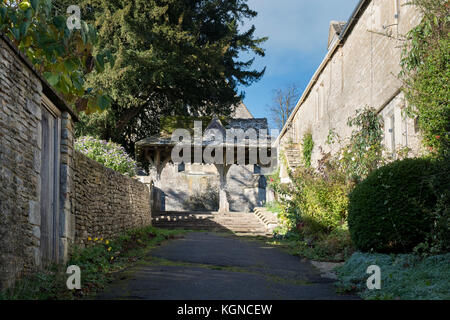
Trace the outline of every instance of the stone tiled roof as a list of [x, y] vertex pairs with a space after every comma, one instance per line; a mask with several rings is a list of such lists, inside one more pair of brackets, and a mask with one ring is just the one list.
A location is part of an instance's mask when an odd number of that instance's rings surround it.
[[[246, 142], [252, 144], [257, 144], [257, 139], [270, 139], [267, 120], [266, 118], [244, 118], [226, 119], [224, 122], [216, 118], [210, 121], [209, 126], [203, 127], [203, 137], [202, 144], [207, 145], [214, 142], [214, 134], [207, 129], [218, 129], [224, 136], [227, 130], [241, 130], [245, 133], [249, 133], [253, 134], [252, 128], [257, 135], [246, 137]], [[171, 134], [164, 132], [158, 135], [152, 136], [136, 142], [136, 147], [140, 148], [145, 147], [173, 146], [176, 142], [171, 141]], [[193, 128], [182, 127], [181, 129], [188, 129], [192, 138]], [[191, 125], [196, 120], [192, 118]]]
[[331, 21], [331, 26], [334, 30], [336, 33], [336, 34], [340, 35], [344, 28], [346, 24], [346, 22], [339, 22], [333, 21], [332, 23]]

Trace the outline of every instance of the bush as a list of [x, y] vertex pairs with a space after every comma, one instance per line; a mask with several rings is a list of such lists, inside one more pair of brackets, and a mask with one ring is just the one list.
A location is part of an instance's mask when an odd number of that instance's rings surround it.
[[435, 208], [437, 197], [432, 181], [435, 174], [439, 174], [435, 161], [426, 159], [407, 159], [391, 163], [373, 172], [350, 193], [349, 212], [348, 222], [352, 239], [357, 248], [363, 251], [388, 252], [409, 252], [417, 245], [425, 240], [432, 229], [433, 219], [431, 214]]
[[293, 177], [298, 191], [293, 194], [292, 204], [300, 210], [300, 219], [303, 224], [302, 228], [304, 233], [311, 234], [315, 234], [318, 232], [330, 232], [346, 223], [347, 215], [348, 198], [347, 195], [350, 190], [350, 186], [340, 174], [336, 171], [332, 176], [331, 174], [326, 177], [316, 173], [310, 169], [306, 169], [299, 167]]
[[276, 201], [271, 201], [273, 202], [268, 202], [265, 204], [265, 208], [269, 211], [278, 214], [283, 211], [280, 203]]
[[437, 201], [431, 212], [432, 221], [432, 228], [425, 241], [419, 245], [422, 248], [415, 248], [417, 252], [427, 255], [450, 252], [450, 178], [449, 180], [450, 172], [450, 159], [437, 162], [437, 166], [436, 171], [438, 174], [431, 176], [429, 180], [437, 199]]
[[[446, 300], [450, 299], [450, 269], [448, 266], [450, 254], [437, 255], [429, 257], [423, 259], [419, 256], [412, 254], [386, 255], [388, 254], [371, 254], [358, 252], [353, 254], [349, 260], [342, 267], [338, 267], [337, 273], [339, 281], [337, 284], [339, 292], [357, 292], [362, 298], [374, 300], [383, 299], [422, 300]], [[381, 290], [368, 290], [366, 283], [369, 276], [366, 271], [370, 265], [378, 265], [381, 270]]]
[[274, 231], [274, 236], [278, 239], [294, 242], [297, 246], [293, 249], [296, 254], [313, 259], [333, 261], [340, 261], [351, 254], [353, 250], [347, 225], [348, 194], [353, 186], [352, 182], [348, 181], [346, 175], [334, 161], [330, 159], [329, 155], [325, 155], [319, 162], [320, 169], [316, 172], [313, 168], [297, 167], [295, 172], [288, 171], [292, 184], [280, 184], [278, 175], [270, 177], [271, 186], [278, 194], [278, 217], [279, 225]]
[[125, 151], [123, 147], [110, 141], [110, 142], [99, 140], [89, 136], [85, 136], [76, 140], [75, 145], [75, 149], [90, 158], [102, 164], [106, 167], [110, 168], [122, 174], [132, 177], [136, 176], [136, 163]]
[[345, 224], [343, 227], [335, 229], [329, 233], [320, 233], [317, 240], [312, 243], [309, 247], [309, 250], [304, 250], [305, 253], [309, 252], [314, 254], [310, 257], [309, 257], [305, 254], [306, 257], [316, 260], [337, 261], [335, 262], [347, 260], [351, 256], [354, 251], [353, 245], [351, 241], [347, 226]]

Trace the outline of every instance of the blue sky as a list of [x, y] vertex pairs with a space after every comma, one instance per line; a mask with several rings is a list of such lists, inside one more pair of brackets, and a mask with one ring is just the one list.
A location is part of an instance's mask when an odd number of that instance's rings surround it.
[[255, 60], [254, 66], [258, 69], [267, 66], [266, 73], [262, 79], [248, 87], [241, 87], [240, 90], [246, 92], [244, 102], [255, 117], [269, 117], [268, 109], [273, 99], [275, 89], [281, 89], [293, 83], [297, 85], [302, 93], [326, 54], [329, 25], [330, 20], [347, 21], [357, 4], [360, 0], [248, 0], [249, 7], [259, 13], [255, 19], [249, 21], [242, 27], [246, 29], [254, 23], [257, 37], [269, 36], [269, 40], [262, 45], [266, 50], [266, 56]]

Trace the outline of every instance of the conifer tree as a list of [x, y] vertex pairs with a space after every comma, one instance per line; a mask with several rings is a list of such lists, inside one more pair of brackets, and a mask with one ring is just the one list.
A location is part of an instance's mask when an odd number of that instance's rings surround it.
[[[249, 85], [263, 76], [265, 70], [252, 70], [254, 55], [264, 56], [264, 50], [259, 46], [267, 39], [254, 37], [255, 27], [241, 32], [242, 22], [258, 15], [247, 6], [247, 0], [82, 0], [78, 3], [82, 10], [82, 19], [96, 26], [98, 31], [97, 49], [111, 51], [115, 56], [115, 65], [89, 80], [94, 84], [104, 89], [113, 100], [111, 110], [106, 114], [82, 118], [86, 120], [81, 125], [80, 133], [85, 133], [94, 128], [102, 138], [110, 138], [125, 145], [157, 131], [157, 118], [162, 115], [183, 114], [226, 115], [230, 113], [232, 105], [243, 99], [243, 94], [238, 92], [238, 85]], [[71, 0], [55, 0], [61, 8], [67, 6]], [[242, 52], [251, 57], [246, 61], [241, 60]]]

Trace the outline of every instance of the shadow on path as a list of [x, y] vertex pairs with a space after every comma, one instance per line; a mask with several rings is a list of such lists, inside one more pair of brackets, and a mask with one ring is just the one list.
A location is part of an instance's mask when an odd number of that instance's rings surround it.
[[99, 295], [97, 299], [120, 299], [187, 300], [193, 299], [204, 300], [286, 300], [319, 299], [357, 299], [357, 297], [338, 295], [335, 291], [333, 285], [334, 280], [321, 277], [319, 271], [312, 266], [308, 261], [288, 254], [277, 248], [266, 246], [262, 242], [245, 240], [234, 236], [200, 232], [186, 234], [184, 238], [174, 240], [150, 252], [149, 256], [136, 266], [121, 273], [120, 278]]

